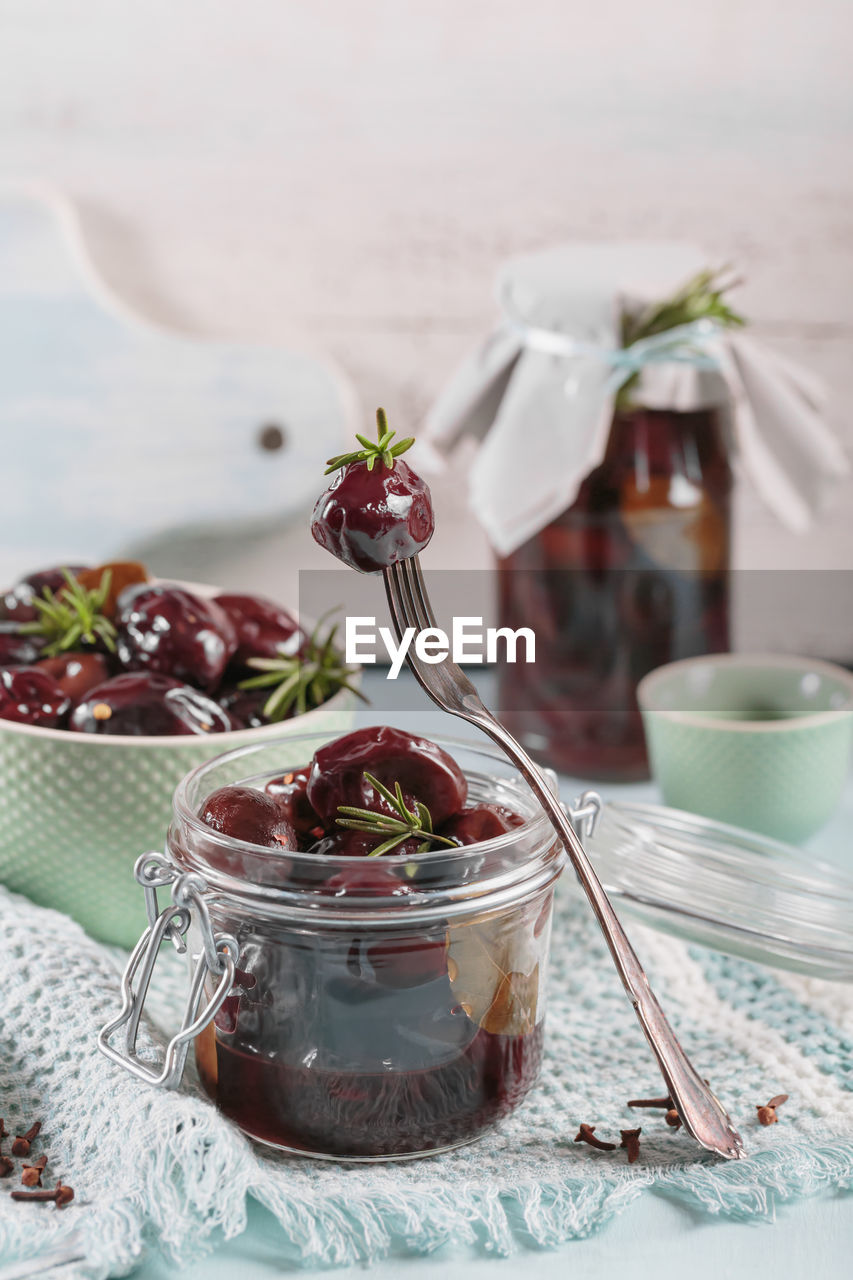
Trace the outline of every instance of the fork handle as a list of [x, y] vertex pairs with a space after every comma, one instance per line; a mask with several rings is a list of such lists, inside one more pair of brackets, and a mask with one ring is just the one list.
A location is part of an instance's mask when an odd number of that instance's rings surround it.
[[603, 932], [617, 970], [660, 1068], [670, 1096], [688, 1133], [704, 1147], [726, 1158], [739, 1158], [743, 1153], [742, 1141], [722, 1105], [689, 1061], [652, 990], [642, 966], [572, 825], [541, 771], [519, 744], [481, 703], [474, 714], [469, 700], [467, 718], [491, 737], [514, 762], [546, 812], [563, 845]]

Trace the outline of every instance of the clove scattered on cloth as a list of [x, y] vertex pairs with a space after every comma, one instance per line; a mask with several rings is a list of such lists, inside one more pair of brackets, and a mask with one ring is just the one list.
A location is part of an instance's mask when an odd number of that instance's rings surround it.
[[574, 1139], [575, 1142], [582, 1142], [597, 1149], [607, 1151], [611, 1151], [616, 1149], [616, 1144], [604, 1141], [596, 1137], [594, 1131], [596, 1127], [586, 1124], [581, 1124], [578, 1133]]
[[785, 1094], [779, 1094], [770, 1099], [766, 1104], [757, 1106], [757, 1114], [759, 1122], [762, 1126], [768, 1126], [778, 1122], [776, 1111], [778, 1107], [788, 1100], [789, 1095]]
[[626, 1149], [627, 1153], [627, 1160], [629, 1164], [636, 1162], [639, 1157], [640, 1151], [640, 1143], [639, 1139], [642, 1131], [641, 1126], [633, 1129], [620, 1130], [621, 1140], [620, 1146]]
[[[21, 1201], [52, 1202], [62, 1209], [73, 1200], [75, 1194], [73, 1188], [58, 1181], [54, 1189], [42, 1188], [42, 1177], [48, 1162], [48, 1155], [43, 1155], [31, 1163], [23, 1162], [21, 1174], [21, 1183], [28, 1190], [15, 1190], [10, 1193], [10, 1200]], [[32, 1143], [41, 1131], [41, 1122], [37, 1121], [29, 1128], [25, 1134], [16, 1136], [12, 1146], [12, 1156], [28, 1157]], [[10, 1157], [0, 1155], [0, 1179], [11, 1175], [15, 1167], [14, 1161]], [[0, 1141], [8, 1135], [4, 1122], [0, 1118]]]
[[41, 1121], [36, 1121], [25, 1134], [16, 1136], [12, 1146], [12, 1155], [17, 1156], [25, 1156], [29, 1155], [31, 1145], [41, 1130]]
[[17, 1201], [48, 1202], [53, 1201], [61, 1209], [74, 1199], [74, 1191], [70, 1186], [64, 1185], [59, 1180], [55, 1188], [30, 1191], [15, 1191], [11, 1193], [11, 1199]]

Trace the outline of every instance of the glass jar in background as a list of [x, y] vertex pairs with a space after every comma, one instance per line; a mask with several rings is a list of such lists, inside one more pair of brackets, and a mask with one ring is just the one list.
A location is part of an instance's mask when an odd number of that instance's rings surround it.
[[[190, 773], [176, 790], [166, 855], [180, 872], [199, 872], [207, 885], [204, 896], [214, 933], [237, 939], [236, 982], [212, 1022], [196, 1039], [196, 1058], [203, 1085], [220, 1110], [251, 1136], [278, 1149], [317, 1156], [370, 1160], [427, 1154], [470, 1142], [518, 1106], [538, 1077], [543, 1047], [546, 981], [553, 889], [564, 855], [547, 820], [510, 764], [494, 749], [435, 739], [455, 757], [468, 778], [470, 802], [497, 802], [522, 816], [524, 824], [489, 842], [417, 856], [416, 862], [391, 853], [378, 859], [294, 853], [275, 854], [212, 831], [195, 816], [208, 794], [229, 782], [260, 788], [287, 768], [303, 766], [323, 741], [314, 735], [227, 753]], [[208, 974], [206, 994], [211, 997], [217, 979]], [[191, 952], [200, 953], [201, 941], [191, 935]]]
[[638, 681], [653, 668], [676, 659], [729, 649], [729, 588], [732, 478], [721, 410], [711, 406], [687, 412], [631, 404], [621, 407], [618, 400], [603, 461], [582, 482], [573, 505], [512, 554], [499, 560], [499, 625], [532, 627], [536, 634], [536, 661], [499, 666], [499, 715], [530, 752], [561, 772], [585, 778], [626, 781], [648, 777], [643, 730], [635, 693]]

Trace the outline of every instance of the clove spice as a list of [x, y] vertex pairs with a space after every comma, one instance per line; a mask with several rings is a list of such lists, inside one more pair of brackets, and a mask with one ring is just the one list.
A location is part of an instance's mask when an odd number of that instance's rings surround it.
[[627, 1106], [631, 1108], [654, 1108], [666, 1110], [671, 1110], [674, 1106], [672, 1098], [668, 1096], [663, 1097], [643, 1099], [637, 1099], [628, 1101]]
[[14, 1167], [13, 1161], [8, 1157], [4, 1156], [0, 1156], [0, 1178], [8, 1177], [13, 1171]]
[[664, 1117], [666, 1124], [675, 1130], [681, 1127], [681, 1119], [676, 1109], [672, 1106], [666, 1113]]
[[36, 1121], [25, 1134], [16, 1136], [12, 1146], [12, 1154], [16, 1156], [25, 1156], [29, 1155], [31, 1144], [38, 1135], [41, 1129], [41, 1121]]
[[12, 1191], [10, 1199], [17, 1201], [48, 1202], [53, 1201], [60, 1209], [75, 1199], [73, 1188], [62, 1184], [60, 1180], [54, 1189], [50, 1189], [27, 1191]]
[[44, 1155], [32, 1165], [24, 1164], [21, 1179], [22, 1184], [27, 1187], [42, 1187], [42, 1175], [47, 1163], [47, 1156]]
[[776, 1112], [777, 1108], [788, 1100], [789, 1095], [785, 1094], [781, 1094], [773, 1097], [763, 1106], [757, 1106], [757, 1114], [759, 1122], [762, 1126], [768, 1126], [772, 1124], [777, 1123], [778, 1119]]
[[587, 1124], [581, 1124], [578, 1133], [574, 1139], [574, 1142], [582, 1142], [595, 1148], [600, 1150], [609, 1151], [616, 1149], [616, 1144], [604, 1141], [594, 1136], [595, 1126], [591, 1126]]
[[636, 1162], [639, 1157], [640, 1151], [640, 1145], [639, 1138], [642, 1131], [641, 1126], [634, 1129], [620, 1130], [621, 1140], [620, 1146], [626, 1149], [627, 1153], [627, 1160], [629, 1164]]

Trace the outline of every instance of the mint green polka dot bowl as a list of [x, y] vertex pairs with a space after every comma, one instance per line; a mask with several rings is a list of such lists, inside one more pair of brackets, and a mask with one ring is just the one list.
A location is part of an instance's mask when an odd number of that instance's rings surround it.
[[640, 682], [637, 693], [643, 719], [651, 769], [668, 805], [797, 844], [821, 828], [838, 806], [849, 771], [853, 733], [853, 675], [840, 666], [808, 658], [762, 654], [718, 654], [684, 660], [658, 668]]
[[[183, 735], [162, 737], [98, 736], [36, 727], [0, 720], [0, 881], [10, 889], [74, 917], [95, 939], [132, 948], [146, 926], [143, 895], [132, 874], [135, 859], [146, 850], [162, 850], [170, 820], [172, 793], [185, 774], [198, 765], [233, 748], [269, 739], [317, 733], [317, 744], [352, 727], [355, 697], [347, 690], [340, 690], [322, 706], [280, 723], [204, 736]], [[282, 769], [293, 765], [283, 746]]]

